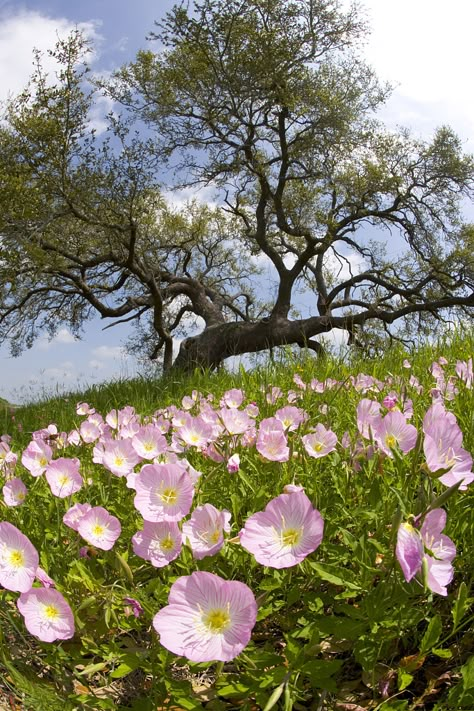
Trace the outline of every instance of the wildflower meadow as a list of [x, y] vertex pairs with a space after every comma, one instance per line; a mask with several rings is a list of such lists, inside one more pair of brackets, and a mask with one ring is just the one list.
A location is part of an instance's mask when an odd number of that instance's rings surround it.
[[293, 360], [290, 356], [252, 372], [200, 374], [175, 382], [171, 379], [122, 382], [12, 410], [5, 407], [1, 413], [0, 475], [0, 708], [39, 710], [119, 709], [228, 710], [398, 711], [474, 709], [473, 514], [474, 391], [471, 337], [408, 354], [396, 349], [377, 361]]

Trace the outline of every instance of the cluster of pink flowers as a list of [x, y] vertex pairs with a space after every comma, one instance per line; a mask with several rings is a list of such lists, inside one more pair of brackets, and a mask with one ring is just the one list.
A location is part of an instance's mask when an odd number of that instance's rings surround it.
[[[239, 389], [228, 390], [217, 404], [197, 391], [182, 399], [181, 407], [171, 406], [156, 411], [150, 418], [140, 418], [132, 407], [109, 411], [104, 417], [87, 403], [77, 405], [77, 414], [86, 418], [72, 433], [59, 432], [55, 424], [33, 433], [32, 440], [21, 456], [21, 464], [34, 478], [44, 477], [54, 497], [72, 499], [62, 522], [87, 543], [80, 551], [111, 550], [122, 533], [120, 521], [105, 508], [73, 500], [85, 490], [80, 458], [61, 456], [68, 447], [91, 446], [93, 462], [114, 476], [123, 478], [144, 525], [132, 537], [133, 553], [157, 568], [165, 567], [180, 556], [184, 544], [197, 560], [220, 553], [231, 530], [231, 513], [207, 503], [193, 507], [201, 473], [192, 467], [194, 452], [224, 466], [221, 471], [237, 476], [247, 451], [254, 447], [262, 464], [277, 466], [297, 458], [321, 459], [342, 448], [351, 449], [353, 468], [357, 471], [363, 459], [377, 455], [383, 459], [408, 455], [422, 439], [427, 469], [446, 486], [457, 484], [464, 490], [474, 479], [471, 456], [462, 446], [462, 433], [453, 414], [445, 409], [444, 401], [452, 399], [460, 383], [472, 388], [472, 361], [456, 363], [456, 376], [445, 377], [443, 358], [430, 368], [437, 384], [431, 391], [433, 403], [424, 417], [422, 433], [411, 422], [414, 407], [405, 390], [395, 391], [393, 378], [383, 382], [362, 373], [345, 383], [330, 379], [306, 383], [296, 373], [292, 390], [286, 396], [280, 388], [271, 386], [264, 391], [266, 406], [279, 404], [273, 415], [258, 420], [261, 411], [255, 403], [245, 403], [245, 393]], [[155, 615], [153, 623], [165, 647], [194, 661], [230, 660], [246, 646], [256, 619], [256, 602], [250, 588], [236, 581], [225, 581], [213, 574], [198, 572], [179, 578], [170, 589], [169, 604]], [[279, 569], [298, 565], [321, 545], [325, 522], [301, 486], [293, 483], [266, 504], [265, 509], [250, 515], [234, 539], [262, 565]], [[0, 584], [8, 590], [19, 592], [18, 608], [29, 631], [43, 641], [69, 638], [75, 633], [71, 609], [48, 575], [38, 567], [38, 553], [27, 537], [8, 522], [0, 523]], [[425, 584], [434, 592], [444, 595], [453, 573], [452, 562], [456, 552], [453, 542], [441, 533], [447, 520], [444, 511], [436, 509], [418, 519], [404, 524], [399, 528], [396, 554], [407, 582], [425, 573]], [[341, 438], [322, 422], [315, 422], [298, 403], [305, 396], [349, 386], [362, 396], [356, 411], [358, 438], [353, 444], [347, 432]], [[0, 473], [4, 474], [3, 497], [7, 506], [21, 506], [28, 490], [16, 473], [17, 457], [10, 449], [8, 436], [0, 439]], [[142, 613], [140, 602], [128, 597], [134, 616]], [[413, 374], [408, 382], [416, 393], [422, 388]], [[326, 417], [329, 408], [321, 403], [318, 412]]]
[[[41, 641], [50, 642], [57, 640], [70, 639], [74, 634], [74, 618], [71, 608], [61, 593], [52, 586], [53, 581], [39, 566], [39, 556], [37, 550], [26, 536], [9, 522], [0, 522], [0, 584], [8, 590], [20, 593], [17, 606], [24, 619], [25, 625], [29, 632]], [[36, 578], [45, 587], [33, 587]]]

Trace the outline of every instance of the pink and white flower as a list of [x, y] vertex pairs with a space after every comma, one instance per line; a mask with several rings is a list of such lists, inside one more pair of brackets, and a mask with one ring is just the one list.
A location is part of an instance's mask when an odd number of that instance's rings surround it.
[[182, 528], [183, 532], [183, 540], [188, 542], [191, 547], [194, 558], [201, 559], [207, 556], [215, 555], [222, 547], [224, 543], [224, 531], [229, 534], [231, 514], [225, 510], [221, 511], [215, 508], [212, 504], [209, 503], [195, 508], [191, 516], [190, 520], [184, 523]]
[[83, 504], [79, 503], [76, 503], [65, 513], [62, 520], [65, 525], [74, 530], [77, 531], [80, 520], [89, 512], [92, 508], [91, 504], [87, 503]]
[[80, 462], [78, 458], [70, 459], [61, 457], [50, 462], [46, 468], [45, 476], [50, 487], [52, 494], [60, 498], [65, 498], [80, 490], [83, 484], [82, 477], [79, 472]]
[[134, 553], [143, 559], [151, 562], [154, 567], [163, 567], [179, 556], [182, 545], [182, 535], [177, 523], [173, 521], [169, 522], [154, 522], [144, 521], [143, 529], [137, 532], [132, 538], [132, 544]]
[[19, 506], [23, 504], [27, 493], [27, 488], [21, 479], [16, 476], [5, 483], [2, 490], [5, 504], [8, 506], [13, 507]]
[[53, 455], [52, 450], [42, 439], [32, 440], [22, 455], [21, 461], [24, 467], [30, 472], [32, 476], [37, 477], [41, 476], [45, 470]]
[[130, 439], [124, 439], [120, 440], [108, 440], [104, 445], [104, 451], [102, 457], [102, 465], [117, 476], [127, 476], [133, 469], [136, 464], [141, 461], [141, 457], [137, 453]]
[[425, 517], [420, 530], [408, 522], [402, 523], [397, 534], [396, 556], [400, 564], [405, 579], [408, 583], [413, 577], [421, 572], [425, 562], [427, 570], [426, 583], [430, 590], [443, 596], [447, 595], [447, 585], [451, 582], [454, 572], [451, 563], [456, 554], [456, 549], [452, 540], [441, 532], [446, 526], [446, 512], [442, 509], [432, 509]]
[[308, 455], [314, 458], [319, 458], [325, 456], [335, 450], [337, 442], [337, 438], [336, 434], [319, 423], [316, 426], [314, 431], [302, 437], [303, 444]]
[[252, 553], [258, 562], [268, 567], [281, 568], [291, 567], [299, 563], [319, 546], [322, 540], [324, 527], [324, 522], [319, 511], [315, 509], [306, 495], [302, 490], [289, 494], [285, 493], [270, 501], [263, 512], [256, 513], [249, 517], [239, 534], [242, 547]]
[[132, 445], [139, 457], [146, 460], [152, 460], [162, 454], [167, 450], [167, 443], [166, 439], [156, 426], [152, 425], [146, 425], [148, 426], [141, 427], [132, 439]]
[[19, 529], [7, 522], [0, 522], [0, 585], [9, 590], [19, 592], [26, 592], [32, 587], [39, 561], [38, 552], [30, 541]]
[[17, 601], [17, 606], [25, 621], [25, 625], [29, 632], [40, 640], [46, 642], [73, 638], [75, 630], [73, 613], [68, 603], [59, 591], [52, 588], [34, 588], [20, 595]]
[[168, 605], [161, 609], [153, 618], [153, 626], [160, 636], [160, 642], [167, 649], [177, 655], [183, 656], [193, 662], [229, 661], [235, 658], [248, 644], [256, 620], [257, 606], [254, 595], [248, 586], [238, 581], [227, 581], [212, 573], [197, 571], [188, 576], [181, 577], [172, 586], [169, 594]]
[[412, 450], [416, 445], [418, 434], [416, 428], [412, 425], [408, 424], [403, 414], [397, 410], [389, 411], [384, 417], [378, 417], [373, 420], [372, 425], [375, 439], [379, 448], [389, 457], [393, 457], [393, 449], [398, 448], [405, 454]]
[[79, 519], [77, 530], [80, 535], [91, 545], [102, 550], [110, 550], [121, 533], [121, 525], [118, 519], [112, 515], [103, 507], [93, 507], [83, 516]]
[[155, 464], [143, 466], [140, 473], [135, 482], [136, 494], [134, 501], [136, 507], [146, 521], [158, 522], [163, 521], [179, 521], [189, 513], [194, 495], [194, 488], [189, 474], [177, 464]]

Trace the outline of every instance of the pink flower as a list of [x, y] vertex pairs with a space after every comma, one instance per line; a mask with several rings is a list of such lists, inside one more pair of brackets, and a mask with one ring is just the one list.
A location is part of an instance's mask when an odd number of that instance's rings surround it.
[[102, 458], [102, 465], [117, 476], [125, 476], [129, 474], [137, 463], [141, 461], [141, 457], [139, 456], [134, 448], [130, 439], [125, 439], [121, 440], [110, 440], [105, 443]]
[[40, 439], [36, 440], [33, 440], [23, 452], [21, 460], [24, 467], [35, 477], [41, 476], [45, 470], [47, 465], [52, 457], [52, 450], [45, 442]]
[[46, 468], [45, 476], [51, 489], [52, 494], [60, 498], [65, 498], [80, 490], [82, 486], [83, 482], [82, 478], [79, 472], [80, 463], [79, 459], [58, 458], [58, 459], [50, 462]]
[[42, 567], [37, 567], [35, 578], [41, 583], [43, 587], [51, 588], [49, 587], [55, 587], [55, 582], [46, 572]]
[[146, 425], [148, 426], [141, 427], [132, 439], [132, 445], [136, 452], [142, 459], [151, 460], [158, 456], [166, 451], [168, 447], [166, 439], [161, 433], [158, 428], [153, 425]]
[[194, 488], [189, 474], [176, 464], [159, 464], [155, 465], [144, 465], [135, 483], [136, 489], [136, 495], [134, 501], [135, 506], [145, 520], [154, 522], [163, 521], [179, 521], [189, 513], [194, 495]]
[[127, 615], [127, 610], [129, 610], [135, 617], [139, 617], [144, 611], [144, 610], [139, 601], [134, 598], [130, 597], [124, 597], [124, 602], [128, 605], [125, 609]]
[[287, 445], [287, 439], [281, 422], [275, 418], [268, 418], [261, 421], [256, 442], [256, 450], [266, 459], [272, 461], [284, 462], [289, 460], [289, 448]]
[[270, 501], [263, 512], [259, 512], [249, 517], [239, 535], [241, 544], [244, 548], [254, 555], [257, 561], [263, 565], [276, 568], [290, 567], [299, 563], [319, 546], [323, 537], [324, 522], [319, 512], [313, 506], [304, 491], [289, 494], [283, 494]]
[[189, 419], [177, 429], [177, 434], [181, 443], [188, 447], [205, 448], [212, 439], [213, 437], [213, 429], [211, 425], [203, 419], [200, 415], [199, 417], [189, 417]]
[[2, 490], [6, 506], [14, 507], [23, 504], [27, 493], [27, 489], [21, 478], [15, 477], [6, 482]]
[[102, 550], [110, 550], [121, 533], [121, 526], [119, 520], [102, 507], [93, 507], [83, 516], [79, 519], [77, 530], [80, 535], [91, 545]]
[[63, 523], [70, 528], [77, 531], [80, 520], [93, 508], [89, 503], [82, 504], [80, 503], [76, 503], [64, 514], [63, 519]]
[[244, 392], [240, 389], [232, 389], [225, 392], [222, 398], [221, 403], [221, 407], [234, 408], [238, 408], [242, 404], [244, 397]]
[[337, 442], [337, 435], [332, 431], [327, 429], [321, 424], [317, 424], [314, 431], [302, 437], [302, 441], [306, 451], [312, 458], [319, 458], [325, 456], [334, 450]]
[[379, 448], [389, 457], [393, 457], [392, 450], [397, 447], [405, 454], [412, 450], [416, 445], [418, 433], [415, 427], [407, 423], [403, 414], [398, 409], [387, 413], [384, 418], [378, 417], [373, 420], [372, 425], [374, 436]]
[[192, 549], [193, 557], [197, 559], [201, 559], [207, 556], [215, 555], [222, 547], [224, 543], [223, 531], [230, 533], [230, 523], [231, 513], [225, 510], [220, 511], [209, 503], [198, 507], [193, 512], [190, 520], [184, 523], [182, 528], [183, 532], [183, 540], [187, 540]]
[[235, 408], [222, 408], [218, 413], [228, 433], [232, 435], [241, 434], [245, 432], [254, 425], [252, 420], [246, 411], [239, 410]]
[[91, 443], [95, 441], [99, 438], [101, 433], [98, 425], [91, 421], [88, 420], [81, 423], [80, 428], [80, 434], [83, 442], [87, 443]]
[[29, 591], [21, 594], [17, 602], [18, 609], [24, 618], [26, 628], [32, 635], [45, 642], [51, 642], [73, 638], [75, 629], [73, 613], [69, 605], [60, 592], [53, 588], [33, 588]]
[[167, 649], [177, 655], [183, 656], [194, 662], [229, 661], [235, 658], [248, 644], [256, 619], [257, 607], [254, 595], [248, 586], [238, 581], [226, 581], [211, 573], [199, 571], [180, 578], [172, 585], [169, 595], [168, 605], [160, 610], [154, 617], [153, 626], [160, 636], [160, 642]]
[[357, 426], [360, 433], [365, 439], [371, 439], [373, 423], [379, 415], [380, 407], [380, 403], [366, 398], [364, 398], [359, 403], [357, 407]]
[[229, 473], [235, 473], [239, 471], [240, 465], [240, 457], [238, 453], [234, 453], [236, 454], [231, 455], [227, 462], [227, 469]]
[[275, 417], [282, 422], [285, 431], [296, 431], [300, 425], [308, 419], [308, 416], [306, 412], [300, 408], [293, 406], [286, 406], [276, 411]]
[[446, 524], [446, 512], [442, 509], [434, 509], [426, 515], [420, 531], [410, 523], [406, 522], [400, 525], [397, 535], [396, 556], [399, 562], [406, 581], [408, 582], [421, 571], [425, 562], [427, 570], [426, 585], [435, 593], [446, 596], [447, 592], [446, 587], [453, 578], [453, 569], [451, 562], [456, 554], [456, 549], [451, 539], [441, 533]]
[[27, 592], [32, 586], [38, 566], [39, 560], [38, 552], [28, 538], [14, 526], [7, 522], [0, 522], [0, 585], [9, 590], [19, 592]]
[[182, 544], [182, 534], [176, 522], [154, 522], [144, 521], [143, 529], [137, 532], [132, 538], [132, 544], [134, 553], [143, 559], [151, 562], [154, 567], [163, 567], [179, 556]]

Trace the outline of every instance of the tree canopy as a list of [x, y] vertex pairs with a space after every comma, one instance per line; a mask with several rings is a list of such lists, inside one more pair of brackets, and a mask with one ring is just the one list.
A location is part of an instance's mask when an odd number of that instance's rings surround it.
[[[214, 367], [228, 357], [290, 343], [320, 352], [319, 335], [336, 329], [348, 331], [350, 342], [363, 344], [381, 336], [402, 339], [435, 328], [450, 314], [471, 313], [474, 303], [474, 228], [463, 219], [463, 201], [472, 198], [474, 163], [450, 128], [441, 126], [429, 142], [412, 136], [408, 130], [389, 131], [375, 116], [391, 92], [362, 59], [359, 46], [368, 30], [356, 5], [345, 11], [337, 0], [203, 0], [190, 8], [177, 4], [156, 27], [150, 47], [106, 82], [92, 79], [86, 63], [88, 46], [79, 33], [59, 42], [53, 53], [60, 66], [54, 81], [43, 72], [40, 55], [28, 88], [8, 104], [0, 131], [0, 309], [1, 339], [10, 341], [14, 353], [31, 344], [43, 329], [53, 332], [65, 323], [77, 334], [85, 321], [97, 313], [112, 324], [129, 320], [137, 325], [139, 347], [171, 368], [174, 338], [181, 339], [175, 367]], [[91, 116], [96, 100], [105, 94], [112, 104], [105, 132], [95, 130]], [[171, 190], [186, 187], [212, 194], [212, 203], [197, 199], [180, 207]], [[261, 270], [274, 274], [274, 286], [265, 289]]]

